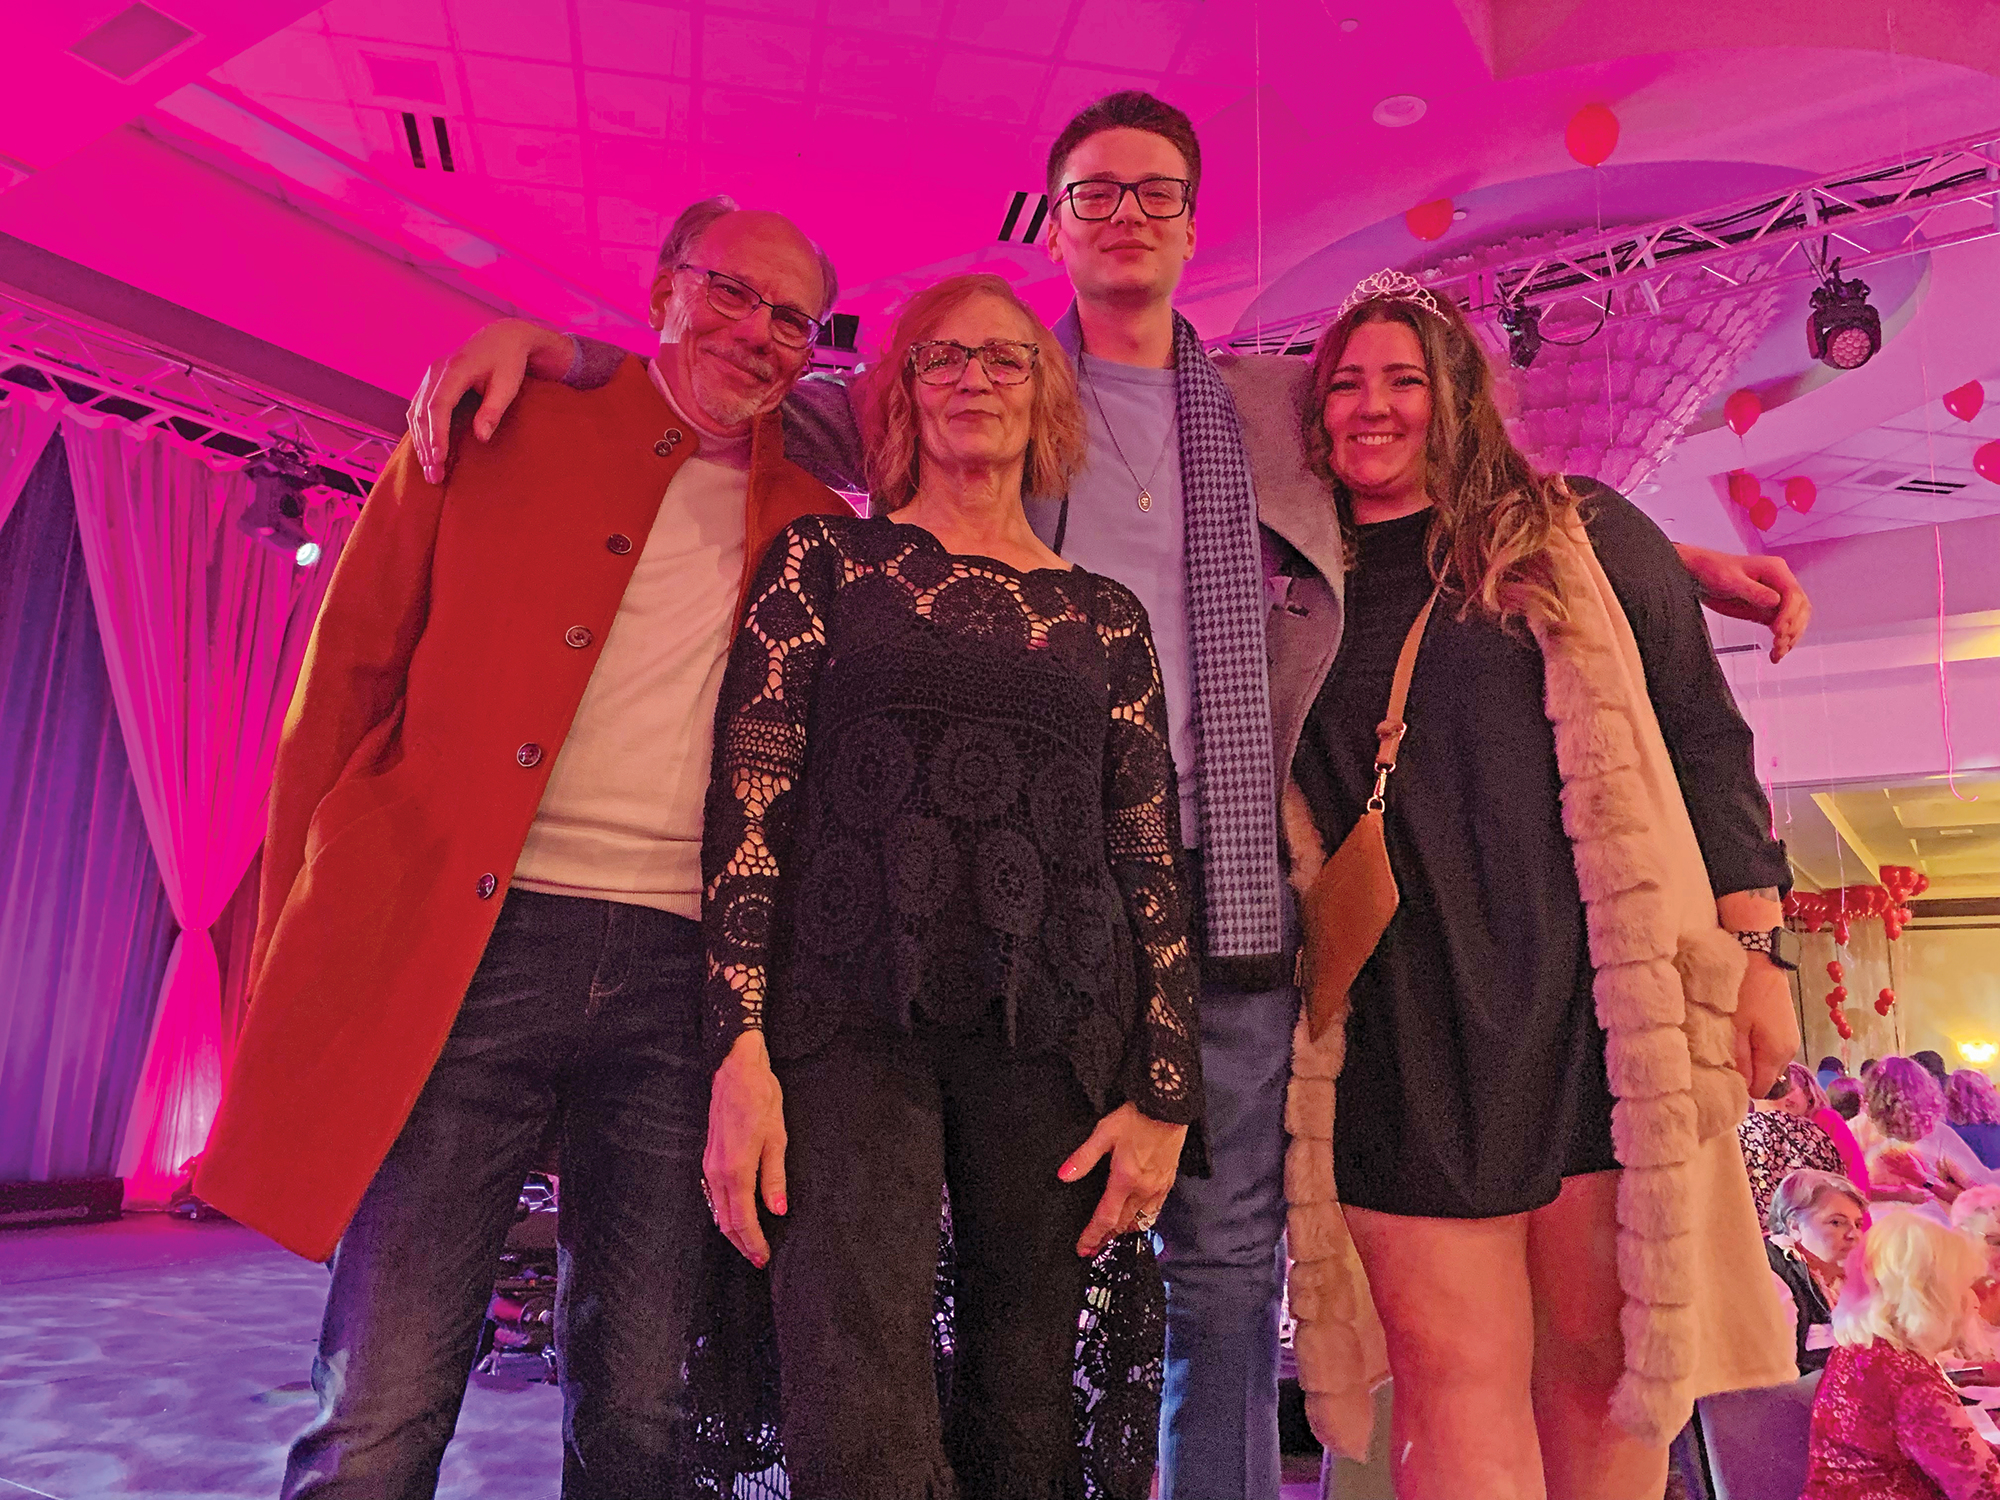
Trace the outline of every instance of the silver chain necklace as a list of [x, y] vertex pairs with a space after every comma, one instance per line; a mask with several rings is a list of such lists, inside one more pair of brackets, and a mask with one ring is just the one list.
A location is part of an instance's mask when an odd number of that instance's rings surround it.
[[1136, 502], [1140, 511], [1149, 513], [1154, 503], [1150, 490], [1151, 484], [1156, 480], [1168, 453], [1174, 449], [1178, 417], [1176, 412], [1160, 454], [1149, 476], [1142, 482], [1124, 451], [1115, 429], [1110, 422], [1094, 385], [1078, 356], [1079, 371], [1084, 371], [1084, 384], [1089, 391], [1103, 427], [1110, 437], [1118, 457], [1139, 489]]

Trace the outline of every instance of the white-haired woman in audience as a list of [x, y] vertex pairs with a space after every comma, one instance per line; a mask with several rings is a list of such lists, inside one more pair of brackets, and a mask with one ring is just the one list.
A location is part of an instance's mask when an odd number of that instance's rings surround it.
[[1791, 1302], [1796, 1322], [1796, 1357], [1801, 1373], [1823, 1368], [1831, 1348], [1831, 1316], [1843, 1289], [1849, 1256], [1860, 1243], [1868, 1221], [1867, 1198], [1850, 1180], [1829, 1172], [1807, 1168], [1790, 1172], [1776, 1188], [1768, 1210], [1766, 1249], [1771, 1268]]
[[1973, 1427], [1939, 1360], [1958, 1343], [1975, 1311], [1975, 1284], [1985, 1272], [1985, 1258], [1967, 1239], [1917, 1212], [1886, 1213], [1870, 1230], [1832, 1316], [1834, 1344], [1812, 1406], [1807, 1482], [1799, 1500], [2000, 1500], [2000, 1460]]
[[1945, 1088], [1947, 1121], [1988, 1169], [2000, 1168], [2000, 1092], [1983, 1072], [1968, 1068], [1951, 1073]]
[[1978, 1247], [1986, 1260], [1986, 1273], [1978, 1288], [1981, 1315], [1960, 1348], [1967, 1356], [1997, 1367], [1994, 1373], [2000, 1374], [2000, 1186], [1975, 1186], [1962, 1192], [1951, 1206], [1951, 1225]]
[[1871, 1134], [1866, 1146], [1869, 1169], [1877, 1185], [1876, 1198], [1882, 1198], [1881, 1184], [1921, 1187], [1928, 1196], [1947, 1206], [1968, 1186], [2000, 1184], [2000, 1178], [1980, 1161], [1969, 1146], [1945, 1123], [1945, 1094], [1927, 1070], [1909, 1057], [1884, 1058], [1869, 1074], [1864, 1090], [1864, 1104]]

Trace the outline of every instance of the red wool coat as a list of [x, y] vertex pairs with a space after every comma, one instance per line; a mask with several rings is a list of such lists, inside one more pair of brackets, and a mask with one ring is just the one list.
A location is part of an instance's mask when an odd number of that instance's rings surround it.
[[[463, 439], [444, 485], [426, 483], [405, 437], [385, 469], [343, 551], [315, 628], [277, 755], [245, 1026], [194, 1189], [209, 1203], [310, 1259], [328, 1258], [429, 1076], [481, 957], [555, 761], [672, 476], [699, 446], [634, 358], [598, 391], [529, 381], [488, 444]], [[845, 511], [839, 497], [784, 458], [775, 414], [759, 423], [753, 442], [743, 589], [772, 536], [800, 515]]]

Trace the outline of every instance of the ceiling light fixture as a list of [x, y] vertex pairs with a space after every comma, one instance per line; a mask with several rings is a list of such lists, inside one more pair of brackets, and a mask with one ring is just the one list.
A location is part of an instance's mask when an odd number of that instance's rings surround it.
[[1810, 355], [1836, 370], [1851, 370], [1866, 364], [1882, 347], [1881, 316], [1868, 302], [1869, 286], [1859, 280], [1844, 280], [1839, 276], [1840, 260], [1836, 259], [1825, 267], [1823, 284], [1811, 294], [1812, 310], [1806, 330]]
[[1401, 94], [1383, 98], [1373, 107], [1372, 116], [1374, 122], [1387, 128], [1402, 128], [1416, 123], [1423, 118], [1427, 110], [1427, 102], [1421, 97], [1409, 94]]
[[1957, 1043], [1957, 1049], [1966, 1061], [1977, 1067], [1983, 1067], [1992, 1062], [1996, 1055], [2000, 1055], [2000, 1047], [1989, 1041], [1976, 1040]]
[[315, 470], [302, 449], [281, 441], [273, 443], [243, 471], [252, 484], [252, 497], [237, 520], [238, 529], [258, 542], [290, 555], [298, 567], [308, 567], [319, 561], [323, 550], [309, 536], [302, 523], [305, 491], [316, 482]]
[[1498, 315], [1499, 326], [1507, 333], [1510, 363], [1516, 368], [1526, 369], [1532, 366], [1543, 344], [1543, 338], [1540, 327], [1541, 311], [1537, 306], [1516, 302], [1503, 302]]

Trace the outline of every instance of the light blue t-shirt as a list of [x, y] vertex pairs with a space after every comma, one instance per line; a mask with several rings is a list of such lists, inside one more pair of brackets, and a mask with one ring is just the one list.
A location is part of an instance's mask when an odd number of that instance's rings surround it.
[[[1200, 830], [1191, 667], [1187, 627], [1183, 492], [1176, 429], [1175, 372], [1108, 362], [1085, 353], [1080, 356], [1081, 397], [1088, 437], [1088, 459], [1072, 484], [1062, 555], [1083, 567], [1121, 582], [1138, 596], [1150, 618], [1168, 706], [1170, 741], [1180, 788], [1183, 842], [1191, 848], [1200, 845]], [[1152, 499], [1145, 511], [1137, 502], [1142, 486]]]

